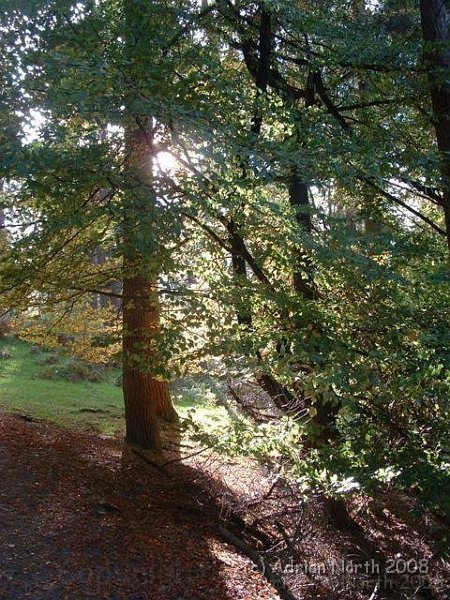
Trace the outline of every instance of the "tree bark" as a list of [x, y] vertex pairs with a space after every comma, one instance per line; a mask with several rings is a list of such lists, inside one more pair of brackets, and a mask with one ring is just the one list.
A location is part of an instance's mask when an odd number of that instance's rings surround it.
[[[124, 276], [123, 333], [123, 389], [125, 405], [126, 427], [126, 441], [150, 449], [159, 449], [161, 444], [159, 431], [161, 419], [170, 422], [176, 421], [177, 416], [171, 401], [168, 382], [154, 374], [158, 369], [158, 351], [156, 346], [159, 329], [159, 302], [156, 287], [142, 276], [138, 275], [132, 277]], [[127, 256], [124, 260], [124, 273], [134, 267]]]
[[442, 182], [442, 196], [441, 205], [444, 213], [447, 243], [450, 252], [450, 7], [447, 0], [420, 0], [420, 8], [423, 38], [425, 43], [424, 52], [424, 61], [427, 69], [437, 145], [440, 153]]
[[[294, 417], [298, 416], [304, 408], [304, 403], [299, 401], [289, 390], [269, 374], [258, 370], [255, 374], [256, 380], [261, 387], [268, 395], [276, 407], [284, 413]], [[228, 227], [230, 238], [232, 265], [237, 290], [240, 289], [243, 283], [248, 283], [247, 262], [246, 257], [243, 252], [245, 245], [240, 235], [235, 222], [231, 220]], [[243, 305], [237, 306], [236, 314], [238, 323], [240, 325], [248, 331], [252, 329], [253, 323], [252, 309]], [[261, 352], [257, 351], [256, 354], [259, 361], [262, 362]], [[261, 283], [266, 284], [265, 277], [261, 277]]]
[[[309, 74], [306, 87], [300, 94], [292, 93], [292, 87], [277, 73], [275, 80], [271, 68], [274, 33], [271, 12], [265, 7], [261, 7], [258, 43], [253, 43], [250, 39], [241, 38], [241, 45], [246, 66], [255, 83], [258, 94], [264, 94], [271, 86], [289, 106], [294, 109], [300, 121], [301, 116], [299, 110], [292, 104], [302, 97], [305, 101], [305, 109], [315, 104], [315, 91], [319, 74], [315, 72]], [[311, 406], [311, 399], [305, 397], [301, 391], [295, 395], [269, 374], [260, 373], [256, 376], [258, 382], [279, 409], [288, 414], [296, 416], [302, 414], [306, 407]], [[295, 218], [301, 232], [311, 234], [312, 228], [308, 183], [299, 174], [295, 167], [290, 171], [288, 188], [290, 205], [295, 210]], [[315, 282], [312, 262], [306, 251], [298, 247], [294, 249], [294, 266], [292, 276], [292, 287], [299, 296], [312, 301], [317, 300], [319, 296]], [[327, 404], [320, 400], [315, 403], [316, 413], [315, 421], [323, 431], [323, 439], [334, 436], [334, 424], [340, 406]], [[252, 123], [252, 132], [257, 135], [261, 132], [262, 118], [257, 108]], [[245, 271], [238, 264], [237, 260], [233, 260], [234, 271], [245, 277]], [[233, 254], [242, 256], [242, 244], [232, 244]], [[243, 315], [238, 315], [238, 321], [242, 323]], [[303, 145], [299, 139], [299, 146]]]

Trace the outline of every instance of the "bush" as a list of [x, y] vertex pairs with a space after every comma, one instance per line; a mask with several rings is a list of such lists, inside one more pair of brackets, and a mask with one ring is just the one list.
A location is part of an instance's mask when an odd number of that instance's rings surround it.
[[71, 382], [87, 381], [93, 383], [101, 382], [104, 378], [105, 374], [105, 369], [103, 365], [101, 365], [85, 362], [73, 357], [71, 357], [58, 364], [50, 364], [47, 368], [42, 370], [39, 376], [44, 379], [55, 380], [65, 380]]
[[55, 365], [59, 363], [60, 361], [60, 357], [59, 357], [55, 354], [51, 354], [49, 355], [45, 355], [41, 357], [38, 357], [34, 362], [39, 365], [44, 366], [51, 365]]

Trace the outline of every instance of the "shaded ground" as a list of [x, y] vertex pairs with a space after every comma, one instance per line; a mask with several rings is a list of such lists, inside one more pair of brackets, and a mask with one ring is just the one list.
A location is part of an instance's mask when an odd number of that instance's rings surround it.
[[246, 559], [218, 539], [215, 516], [205, 517], [203, 505], [200, 511], [196, 500], [202, 493], [196, 487], [194, 470], [180, 464], [180, 477], [173, 479], [142, 463], [140, 458], [132, 454], [122, 455], [121, 443], [91, 434], [62, 430], [46, 424], [26, 421], [16, 416], [0, 413], [0, 598], [44, 600], [75, 599], [178, 600], [277, 599], [277, 595]]
[[[238, 553], [218, 536], [225, 526], [264, 558], [264, 564], [282, 577], [294, 598], [305, 600], [449, 600], [448, 524], [442, 519], [415, 512], [413, 498], [402, 497], [387, 489], [372, 498], [357, 493], [345, 503], [317, 496], [304, 499], [287, 479], [276, 477], [266, 465], [259, 466], [248, 460], [232, 461], [211, 451], [199, 454], [182, 446], [186, 460], [180, 461], [172, 454], [164, 459], [174, 461], [161, 468], [153, 457], [124, 452], [120, 441], [87, 432], [74, 431], [0, 412], [0, 599], [15, 600], [103, 600], [275, 600], [279, 597], [248, 559]], [[356, 572], [348, 566], [359, 566]]]

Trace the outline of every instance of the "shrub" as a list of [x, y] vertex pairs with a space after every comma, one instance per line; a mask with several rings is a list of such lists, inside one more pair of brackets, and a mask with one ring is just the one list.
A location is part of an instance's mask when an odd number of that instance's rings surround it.
[[39, 376], [44, 379], [57, 380], [64, 380], [72, 382], [89, 381], [87, 382], [96, 383], [102, 381], [105, 375], [105, 368], [101, 365], [86, 362], [73, 357], [65, 359], [63, 362], [56, 364], [52, 364], [42, 370]]
[[60, 361], [60, 357], [59, 357], [55, 354], [51, 354], [49, 355], [45, 355], [41, 357], [38, 357], [34, 362], [39, 365], [44, 366], [51, 365], [55, 365], [59, 363]]

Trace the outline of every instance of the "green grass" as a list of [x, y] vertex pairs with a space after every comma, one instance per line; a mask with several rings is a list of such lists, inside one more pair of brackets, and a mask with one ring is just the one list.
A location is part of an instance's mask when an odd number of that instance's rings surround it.
[[[89, 428], [106, 435], [111, 435], [124, 430], [124, 413], [122, 391], [114, 382], [119, 374], [118, 370], [110, 370], [105, 375], [104, 381], [97, 383], [83, 382], [72, 382], [61, 379], [53, 380], [44, 379], [39, 376], [49, 367], [42, 364], [53, 352], [43, 349], [35, 353], [29, 343], [10, 337], [0, 338], [0, 352], [7, 352], [11, 358], [0, 359], [0, 404], [8, 411], [44, 420], [68, 427]], [[177, 380], [172, 384], [172, 394], [177, 410], [182, 417], [194, 410], [195, 419], [208, 428], [218, 426], [228, 418], [227, 411], [216, 402], [221, 393], [220, 386], [206, 378], [202, 380], [186, 378]], [[62, 363], [66, 358], [57, 354], [58, 360]]]

